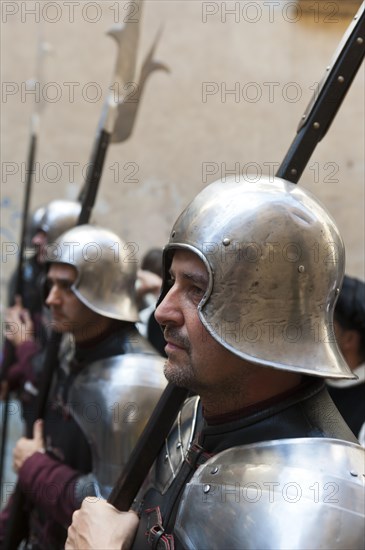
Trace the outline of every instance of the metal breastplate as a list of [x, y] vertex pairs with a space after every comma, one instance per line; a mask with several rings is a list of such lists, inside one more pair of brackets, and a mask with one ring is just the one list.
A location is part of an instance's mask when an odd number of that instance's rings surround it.
[[223, 549], [238, 550], [255, 549], [305, 550], [322, 548], [341, 549], [360, 549], [364, 547], [365, 495], [364, 491], [365, 473], [365, 450], [358, 445], [336, 439], [305, 438], [272, 441], [231, 448], [216, 455], [199, 468], [185, 488], [179, 507], [174, 532], [185, 549]]
[[107, 498], [140, 435], [166, 384], [166, 380], [163, 374], [164, 359], [155, 355], [136, 353], [116, 356], [94, 362], [83, 369], [76, 378], [70, 390], [69, 399], [71, 412], [89, 441], [92, 450], [93, 464], [93, 473], [98, 481], [102, 497]]

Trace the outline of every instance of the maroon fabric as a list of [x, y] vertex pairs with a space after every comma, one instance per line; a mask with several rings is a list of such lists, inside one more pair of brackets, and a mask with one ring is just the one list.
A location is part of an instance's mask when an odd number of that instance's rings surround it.
[[16, 349], [16, 362], [9, 369], [7, 377], [9, 388], [12, 391], [22, 389], [26, 381], [30, 381], [34, 386], [36, 382], [36, 378], [31, 360], [40, 351], [40, 347], [38, 343], [34, 341], [21, 343]]
[[24, 462], [18, 473], [19, 476], [18, 481], [22, 490], [33, 503], [47, 511], [47, 515], [52, 517], [56, 522], [66, 525], [70, 524], [74, 510], [79, 508], [74, 496], [77, 479], [81, 473], [75, 470], [46, 454], [36, 452]]
[[[33, 357], [40, 353], [45, 344], [45, 339], [46, 331], [43, 319], [41, 313], [35, 313], [32, 318], [34, 329], [34, 341], [25, 341], [15, 348], [15, 362], [8, 369], [6, 376], [9, 386], [10, 391], [18, 391], [23, 389], [25, 383], [29, 380], [35, 387], [37, 384], [37, 377], [32, 362]], [[5, 345], [5, 352], [0, 370], [1, 371], [6, 360], [6, 354], [7, 348]]]

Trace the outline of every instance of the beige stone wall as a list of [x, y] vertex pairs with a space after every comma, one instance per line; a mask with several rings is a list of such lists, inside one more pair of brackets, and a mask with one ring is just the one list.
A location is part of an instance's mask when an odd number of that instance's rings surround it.
[[[116, 231], [126, 240], [134, 243], [140, 254], [150, 247], [165, 244], [172, 223], [186, 203], [203, 187], [229, 170], [235, 170], [246, 176], [249, 171], [269, 173], [280, 163], [295, 134], [298, 122], [311, 96], [315, 84], [322, 76], [351, 18], [343, 12], [356, 10], [352, 2], [329, 2], [320, 10], [303, 8], [293, 2], [203, 2], [199, 0], [145, 0], [139, 57], [146, 53], [159, 29], [163, 30], [156, 56], [170, 67], [171, 73], [154, 73], [147, 85], [133, 135], [128, 142], [110, 147], [95, 210], [98, 222]], [[121, 22], [133, 7], [133, 2], [68, 2], [27, 1], [1, 2], [1, 73], [3, 89], [1, 108], [1, 196], [2, 206], [1, 235], [4, 241], [17, 241], [24, 182], [23, 170], [27, 152], [30, 115], [34, 107], [34, 96], [24, 94], [24, 81], [35, 75], [37, 35], [41, 27], [44, 38], [54, 49], [44, 65], [45, 84], [40, 93], [48, 99], [42, 116], [37, 160], [39, 164], [32, 199], [32, 208], [55, 198], [75, 198], [82, 183], [81, 169], [88, 162], [103, 99], [93, 101], [92, 94], [99, 89], [105, 94], [112, 78], [116, 50], [114, 42], [104, 34], [115, 22]], [[329, 133], [317, 148], [300, 182], [322, 199], [338, 222], [347, 247], [347, 272], [360, 277], [364, 275], [364, 72], [362, 67]], [[15, 263], [15, 257], [3, 258], [2, 289]], [[70, 162], [75, 167], [73, 181]], [[59, 99], [52, 99], [61, 92]]]

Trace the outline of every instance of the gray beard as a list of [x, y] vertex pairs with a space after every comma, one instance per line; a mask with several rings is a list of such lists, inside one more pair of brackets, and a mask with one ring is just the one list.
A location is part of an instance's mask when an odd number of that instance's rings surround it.
[[[164, 374], [167, 380], [172, 383], [179, 387], [187, 388], [189, 390], [199, 394], [203, 389], [197, 380], [195, 373], [191, 365], [191, 361], [189, 360], [188, 364], [184, 364], [180, 366], [175, 363], [169, 364], [168, 358], [164, 366]], [[190, 360], [190, 354], [189, 357]]]

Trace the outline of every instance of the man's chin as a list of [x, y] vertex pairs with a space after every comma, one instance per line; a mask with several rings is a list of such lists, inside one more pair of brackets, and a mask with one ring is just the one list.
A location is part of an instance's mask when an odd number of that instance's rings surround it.
[[175, 385], [179, 387], [184, 387], [190, 389], [191, 386], [194, 385], [191, 374], [187, 369], [186, 366], [178, 365], [169, 358], [168, 358], [164, 366], [164, 374], [167, 380]]

